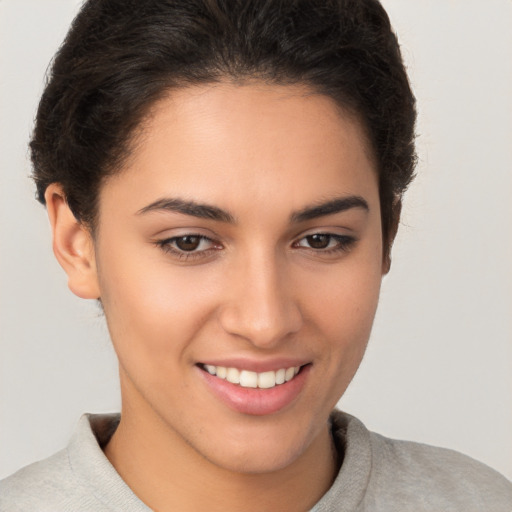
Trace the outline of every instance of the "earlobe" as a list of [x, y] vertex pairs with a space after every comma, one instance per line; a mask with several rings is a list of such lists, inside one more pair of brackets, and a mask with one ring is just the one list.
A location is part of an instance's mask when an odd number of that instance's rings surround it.
[[58, 261], [68, 276], [68, 286], [73, 293], [81, 298], [96, 299], [100, 297], [94, 247], [92, 236], [87, 226], [77, 220], [69, 207], [61, 186], [56, 183], [49, 185], [45, 193], [46, 204], [53, 237], [53, 251]]

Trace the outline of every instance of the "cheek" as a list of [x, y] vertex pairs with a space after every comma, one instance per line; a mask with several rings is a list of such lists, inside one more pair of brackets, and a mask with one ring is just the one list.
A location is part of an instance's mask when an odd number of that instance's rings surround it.
[[341, 265], [338, 269], [334, 270], [309, 293], [309, 315], [312, 319], [316, 319], [316, 324], [321, 331], [320, 335], [326, 345], [325, 352], [330, 357], [333, 371], [342, 371], [345, 375], [353, 374], [357, 368], [363, 356], [370, 334], [378, 303], [381, 281], [381, 261], [375, 257], [371, 262], [363, 263], [359, 260], [354, 260], [354, 264]]
[[[346, 280], [332, 296], [332, 301], [328, 311], [329, 318], [326, 318], [326, 327], [329, 331], [327, 335], [329, 340], [329, 355], [330, 359], [327, 363], [329, 379], [327, 379], [329, 391], [326, 395], [330, 400], [326, 403], [328, 408], [334, 407], [338, 401], [342, 397], [357, 371], [364, 356], [370, 335], [377, 307], [380, 287], [380, 276], [375, 276], [375, 279], [368, 279], [368, 274], [350, 280]], [[365, 283], [366, 278], [369, 282]]]
[[153, 259], [133, 254], [129, 257], [116, 257], [116, 253], [111, 253], [102, 260], [102, 267], [99, 278], [106, 318], [113, 343], [120, 359], [126, 356], [158, 360], [162, 355], [162, 364], [169, 351], [185, 356], [189, 342], [211, 312], [214, 306], [212, 285], [205, 276], [200, 278], [201, 271], [195, 273], [174, 268], [157, 258]]
[[364, 294], [360, 292], [360, 285], [358, 284], [355, 290], [346, 283], [343, 289], [331, 295], [331, 301], [328, 307], [324, 309], [325, 325], [331, 345], [332, 351], [341, 354], [346, 363], [353, 358], [361, 358], [366, 347], [370, 334], [378, 302], [379, 286], [374, 286], [370, 289], [366, 289]]
[[303, 297], [308, 297], [308, 302], [315, 312], [314, 317], [324, 319], [321, 323], [332, 332], [352, 334], [349, 338], [356, 337], [358, 330], [364, 331], [371, 327], [378, 302], [382, 277], [382, 261], [380, 257], [379, 247], [373, 248], [369, 251], [365, 251], [360, 254], [349, 255], [347, 259], [339, 264], [327, 269], [313, 281], [305, 284], [310, 285], [302, 293]]

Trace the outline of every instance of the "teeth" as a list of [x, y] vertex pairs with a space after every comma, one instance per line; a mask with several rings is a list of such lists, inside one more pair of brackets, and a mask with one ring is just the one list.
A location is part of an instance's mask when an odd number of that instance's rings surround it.
[[240, 386], [245, 387], [254, 388], [258, 387], [258, 373], [244, 370], [243, 369], [240, 373]]
[[259, 373], [251, 371], [212, 365], [204, 365], [205, 370], [209, 373], [234, 384], [238, 384], [242, 387], [253, 388], [269, 389], [289, 381], [295, 377], [299, 372], [300, 366], [295, 367], [283, 368], [276, 371], [270, 371]]
[[229, 368], [227, 369], [226, 380], [234, 384], [239, 384], [240, 382], [240, 372], [238, 369], [234, 368]]
[[205, 365], [205, 369], [211, 374], [214, 375], [216, 375], [216, 367], [212, 365]]
[[285, 376], [285, 381], [287, 382], [292, 379], [295, 375], [295, 368], [293, 367], [289, 367], [291, 368], [286, 369]]
[[259, 374], [258, 377], [258, 387], [261, 388], [266, 389], [270, 388], [275, 387], [276, 383], [276, 372], [272, 371], [267, 371], [269, 372], [264, 372]]

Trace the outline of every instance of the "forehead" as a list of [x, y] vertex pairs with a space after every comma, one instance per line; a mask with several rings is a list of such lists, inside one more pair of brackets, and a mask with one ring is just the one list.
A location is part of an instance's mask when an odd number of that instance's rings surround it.
[[113, 187], [117, 188], [116, 195], [137, 191], [129, 200], [142, 207], [160, 196], [174, 196], [234, 207], [235, 198], [245, 198], [263, 205], [271, 201], [288, 202], [290, 208], [300, 208], [302, 204], [337, 195], [375, 192], [376, 174], [362, 126], [355, 117], [346, 113], [331, 99], [302, 86], [278, 86], [255, 82], [242, 85], [220, 84], [175, 89], [154, 105], [134, 146], [131, 157], [122, 171], [104, 186], [100, 199]]

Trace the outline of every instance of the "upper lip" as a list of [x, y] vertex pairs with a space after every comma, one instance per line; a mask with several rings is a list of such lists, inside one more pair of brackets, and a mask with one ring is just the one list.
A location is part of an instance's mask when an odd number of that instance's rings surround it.
[[229, 368], [236, 368], [240, 370], [245, 370], [260, 373], [268, 371], [277, 371], [279, 369], [302, 366], [312, 362], [311, 361], [294, 357], [283, 357], [264, 360], [260, 359], [253, 359], [241, 357], [235, 357], [233, 358], [217, 358], [200, 361], [200, 365], [206, 365], [219, 366]]

